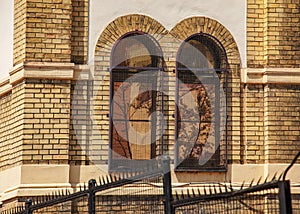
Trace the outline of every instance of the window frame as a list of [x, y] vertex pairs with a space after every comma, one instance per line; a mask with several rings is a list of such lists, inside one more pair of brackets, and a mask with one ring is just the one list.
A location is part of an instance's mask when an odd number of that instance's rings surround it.
[[[114, 87], [115, 79], [114, 72], [120, 72], [122, 71], [127, 73], [123, 76], [127, 76], [119, 82], [124, 82], [129, 76], [148, 70], [156, 72], [157, 71], [163, 71], [164, 65], [164, 61], [162, 49], [156, 39], [152, 36], [144, 32], [138, 31], [133, 31], [125, 34], [118, 39], [115, 43], [112, 49], [110, 57], [110, 98], [109, 121], [109, 150], [108, 165], [109, 171], [114, 172], [135, 171], [137, 166], [141, 168], [146, 166], [150, 166], [156, 163], [155, 157], [158, 154], [152, 154], [156, 152], [154, 143], [151, 144], [151, 159], [140, 160], [128, 159], [113, 159], [113, 130], [114, 126], [113, 124], [114, 116], [113, 103], [114, 91]], [[143, 36], [152, 44], [143, 44], [149, 51], [147, 45], [152, 46], [153, 50], [149, 52], [152, 59], [153, 55], [158, 61], [156, 62], [157, 66], [155, 67], [138, 67], [122, 66], [114, 65], [113, 60], [114, 60], [114, 56], [116, 49], [122, 40], [127, 37], [134, 36], [134, 35]], [[153, 121], [150, 119], [151, 128], [152, 127]], [[153, 51], [157, 54], [152, 55]], [[116, 168], [116, 166], [121, 166], [120, 168]], [[151, 140], [153, 137], [151, 133]], [[134, 73], [129, 70], [135, 71]], [[152, 99], [153, 102], [153, 96]]]
[[[223, 46], [219, 40], [212, 35], [200, 32], [192, 35], [185, 39], [181, 44], [178, 49], [176, 59], [176, 70], [175, 68], [176, 76], [176, 87], [175, 98], [176, 102], [175, 113], [175, 137], [174, 166], [174, 170], [179, 172], [182, 171], [207, 171], [211, 172], [215, 171], [218, 172], [227, 171], [228, 167], [228, 68], [229, 68], [228, 64], [228, 60], [225, 48]], [[213, 56], [216, 58], [218, 57], [220, 60], [220, 64], [219, 68], [214, 68], [210, 70], [217, 72], [217, 73], [225, 73], [225, 159], [224, 165], [220, 165], [215, 167], [200, 167], [180, 166], [181, 163], [179, 159], [179, 151], [178, 132], [179, 127], [178, 123], [179, 119], [179, 112], [177, 104], [179, 100], [179, 71], [185, 70], [179, 67], [179, 59], [182, 49], [183, 45], [197, 36], [210, 40], [215, 46], [219, 51], [218, 56]], [[221, 156], [220, 151], [221, 147], [220, 142], [220, 136], [219, 138], [218, 154], [221, 161]], [[191, 69], [186, 69], [191, 72]]]

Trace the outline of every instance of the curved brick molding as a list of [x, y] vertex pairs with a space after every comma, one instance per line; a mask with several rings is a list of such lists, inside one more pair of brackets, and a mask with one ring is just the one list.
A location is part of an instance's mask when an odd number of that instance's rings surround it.
[[[102, 142], [99, 146], [105, 154], [100, 157], [99, 161], [104, 164], [107, 160], [108, 156], [109, 132], [109, 103], [110, 57], [114, 45], [125, 33], [138, 31], [146, 33], [152, 36], [160, 44], [164, 56], [165, 64], [164, 70], [169, 73], [169, 86], [170, 94], [174, 93], [175, 83], [175, 73], [173, 72], [176, 67], [176, 58], [177, 52], [182, 42], [190, 36], [194, 34], [202, 32], [211, 35], [217, 39], [225, 49], [227, 54], [229, 65], [229, 80], [228, 82], [231, 93], [229, 97], [229, 118], [230, 130], [236, 130], [228, 132], [230, 145], [229, 148], [230, 158], [230, 162], [239, 162], [240, 158], [240, 103], [240, 97], [235, 95], [240, 95], [240, 72], [241, 62], [240, 55], [237, 44], [228, 29], [216, 20], [206, 17], [191, 17], [183, 20], [172, 28], [170, 32], [163, 27], [159, 22], [145, 15], [132, 14], [117, 18], [109, 24], [100, 35], [95, 49], [94, 70], [94, 81], [95, 90], [101, 90], [101, 93], [95, 91], [94, 96], [95, 103], [94, 110], [96, 116], [95, 120], [97, 125], [96, 129], [101, 130], [101, 136], [93, 133], [95, 142]], [[173, 152], [174, 140], [174, 118], [171, 117], [175, 110], [175, 96], [170, 96], [168, 101], [169, 109], [169, 131], [168, 140], [171, 154]]]
[[230, 67], [240, 66], [241, 62], [240, 56], [237, 44], [228, 29], [225, 28], [222, 24], [215, 20], [207, 17], [191, 17], [183, 20], [174, 27], [170, 32], [171, 35], [180, 40], [183, 41], [190, 36], [194, 34], [202, 32], [214, 36], [222, 44], [226, 51]]

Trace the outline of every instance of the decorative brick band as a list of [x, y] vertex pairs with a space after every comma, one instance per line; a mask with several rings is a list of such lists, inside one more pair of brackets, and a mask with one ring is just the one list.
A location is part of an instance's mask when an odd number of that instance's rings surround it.
[[190, 36], [194, 34], [202, 32], [211, 35], [217, 39], [223, 46], [225, 48], [228, 59], [230, 65], [240, 65], [241, 61], [239, 51], [236, 43], [231, 33], [222, 24], [215, 20], [208, 17], [191, 17], [183, 20], [174, 27], [170, 32], [171, 35], [180, 40], [183, 41]]

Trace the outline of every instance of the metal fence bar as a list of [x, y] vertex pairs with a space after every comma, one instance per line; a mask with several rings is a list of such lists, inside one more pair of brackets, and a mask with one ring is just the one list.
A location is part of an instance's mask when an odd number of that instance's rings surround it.
[[25, 213], [28, 214], [32, 214], [31, 205], [32, 207], [32, 200], [28, 199], [27, 199], [25, 203]]
[[172, 192], [171, 179], [170, 164], [170, 160], [169, 156], [165, 156], [161, 157], [161, 163], [163, 171], [163, 187], [165, 199], [165, 214], [172, 214], [174, 213], [173, 210], [172, 204], [171, 204], [173, 200]]
[[95, 194], [94, 190], [96, 185], [96, 181], [95, 179], [91, 179], [90, 181], [89, 179], [88, 186], [88, 213], [91, 214], [95, 214]]
[[278, 182], [279, 192], [279, 200], [280, 210], [280, 214], [292, 214], [292, 208], [291, 197], [290, 186], [290, 182], [288, 181], [280, 181]]

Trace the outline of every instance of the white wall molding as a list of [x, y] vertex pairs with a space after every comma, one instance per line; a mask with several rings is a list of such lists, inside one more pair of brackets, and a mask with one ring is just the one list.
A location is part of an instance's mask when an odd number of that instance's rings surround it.
[[29, 62], [27, 63], [22, 63], [14, 67], [10, 73], [10, 84], [12, 85], [26, 78], [43, 79], [73, 79], [74, 73], [74, 63], [57, 63], [35, 62]]
[[[107, 165], [99, 166], [94, 165], [82, 166], [78, 165], [74, 166], [68, 165], [42, 165], [35, 164], [31, 165], [23, 165], [14, 167], [0, 172], [0, 201], [4, 201], [19, 196], [43, 195], [51, 193], [61, 189], [68, 189], [70, 192], [77, 191], [79, 186], [91, 179], [100, 177], [106, 175], [107, 171]], [[197, 172], [198, 176], [193, 176], [192, 184], [196, 187], [205, 182], [228, 182], [230, 181], [238, 186], [244, 182], [248, 183], [253, 180], [258, 181], [261, 176], [263, 181], [268, 175], [270, 180], [276, 172], [278, 176], [287, 168], [289, 164], [230, 164], [227, 172]], [[291, 179], [292, 185], [300, 184], [300, 179], [299, 174], [300, 168], [300, 164], [295, 164], [287, 174], [287, 179]], [[191, 184], [190, 173], [180, 173], [172, 171], [172, 178], [173, 182], [178, 184], [182, 183]], [[300, 189], [295, 188], [294, 192], [300, 193]], [[185, 176], [186, 180], [179, 177]]]
[[13, 87], [13, 85], [27, 78], [36, 79], [40, 79], [63, 80], [89, 80], [93, 79], [92, 68], [88, 65], [76, 65], [72, 63], [56, 63], [34, 62], [27, 63], [21, 63], [15, 66], [11, 71], [9, 77], [0, 80], [0, 97], [11, 91]]
[[242, 69], [241, 81], [242, 83], [251, 84], [300, 84], [300, 68], [244, 68], [246, 69]]

